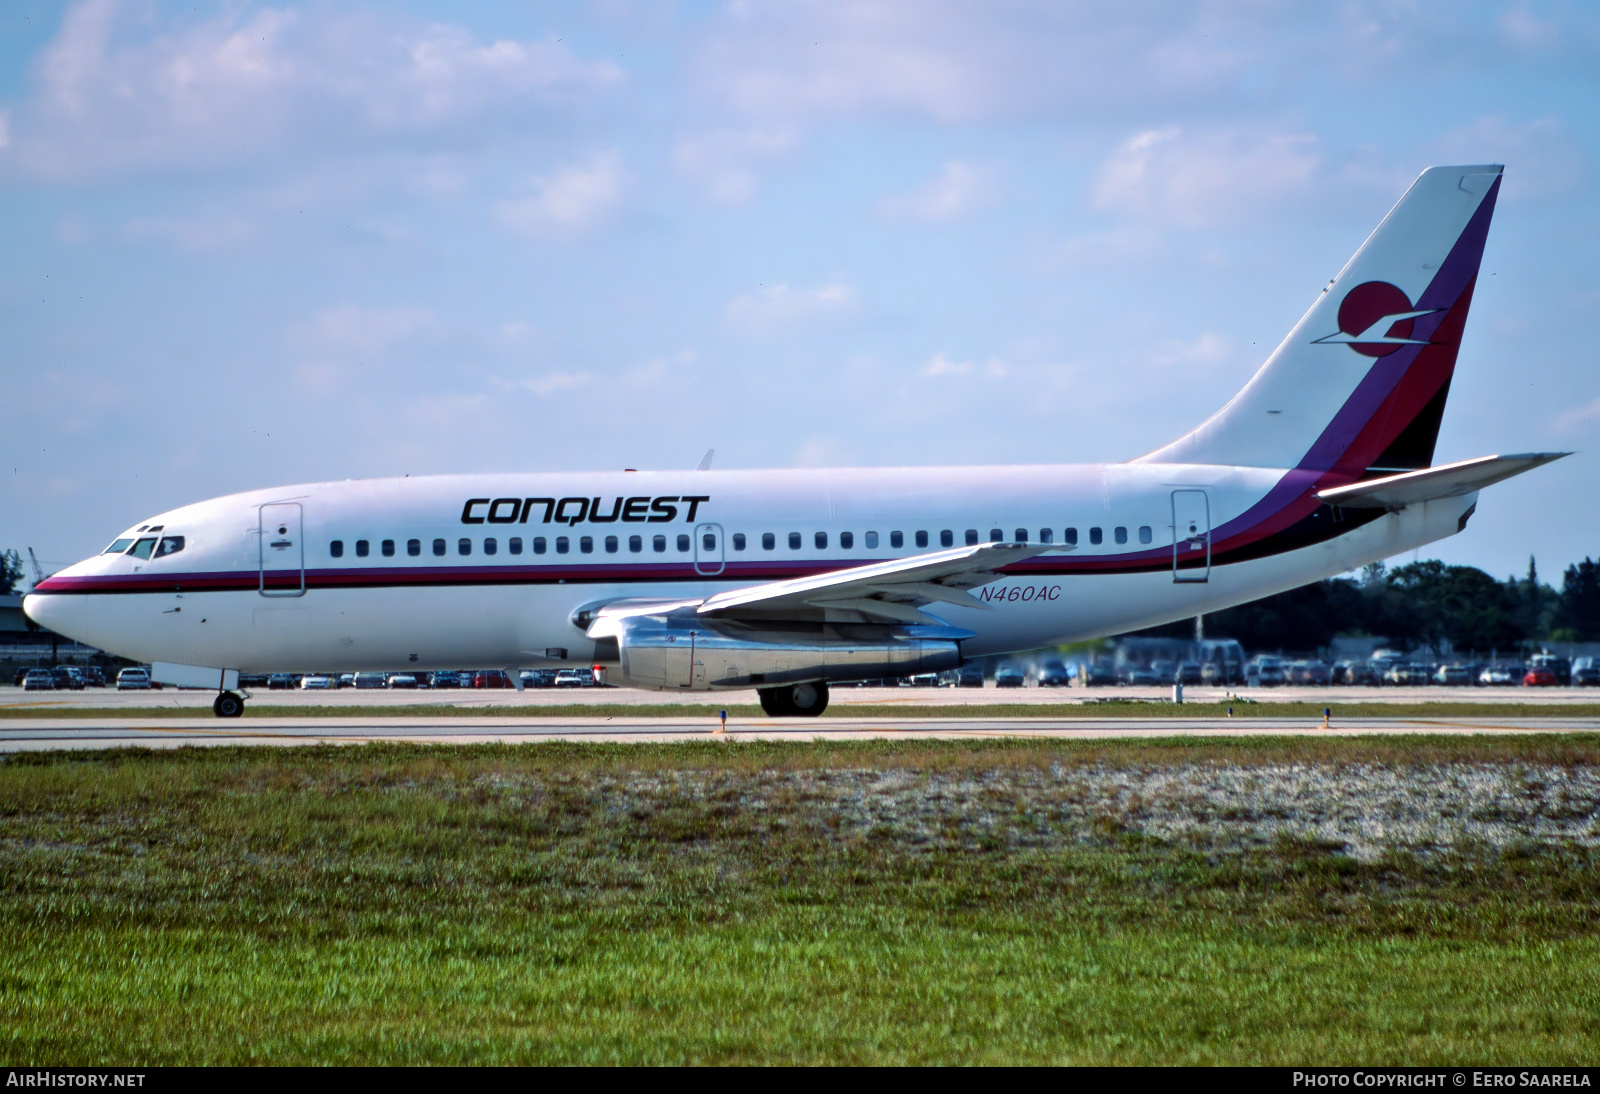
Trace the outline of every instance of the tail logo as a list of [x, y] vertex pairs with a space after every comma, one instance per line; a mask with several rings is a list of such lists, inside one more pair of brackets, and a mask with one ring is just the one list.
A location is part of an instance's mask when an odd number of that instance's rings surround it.
[[1388, 282], [1371, 281], [1355, 286], [1344, 296], [1338, 311], [1339, 332], [1314, 340], [1314, 344], [1343, 344], [1360, 354], [1370, 357], [1386, 356], [1407, 345], [1427, 343], [1427, 339], [1411, 339], [1414, 319], [1440, 309], [1414, 310], [1411, 301], [1400, 288]]

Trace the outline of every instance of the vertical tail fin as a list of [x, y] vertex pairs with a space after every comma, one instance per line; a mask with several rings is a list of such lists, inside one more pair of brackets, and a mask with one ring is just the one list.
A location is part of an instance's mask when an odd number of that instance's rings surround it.
[[1289, 468], [1350, 475], [1429, 467], [1500, 183], [1502, 166], [1429, 167], [1417, 180], [1241, 392], [1220, 411], [1189, 434], [1142, 458], [1140, 462], [1221, 464]]

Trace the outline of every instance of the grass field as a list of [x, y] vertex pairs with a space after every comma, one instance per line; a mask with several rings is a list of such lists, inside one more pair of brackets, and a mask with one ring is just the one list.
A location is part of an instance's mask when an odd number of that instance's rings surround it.
[[[1504, 718], [1600, 718], [1600, 703], [1376, 702], [1319, 703], [1235, 701], [1216, 703], [1183, 703], [1118, 700], [1083, 703], [950, 704], [926, 705], [852, 704], [836, 700], [820, 718], [1058, 718], [1069, 717], [1188, 718], [1223, 717], [1231, 707], [1234, 717], [1318, 720], [1327, 707], [1335, 718], [1420, 718], [1453, 717]], [[764, 718], [756, 704], [681, 703], [520, 705], [457, 705], [445, 703], [351, 705], [303, 705], [248, 703], [243, 718], [409, 718], [484, 717], [509, 718], [546, 718], [671, 717], [715, 719], [722, 709], [732, 718]], [[161, 718], [215, 718], [209, 706], [151, 707], [27, 706], [0, 706], [0, 719]]]
[[896, 742], [225, 749], [24, 754], [0, 757], [0, 1055], [6, 1065], [193, 1062], [996, 1062], [1565, 1063], [1592, 1061], [1600, 1035], [1600, 736], [1001, 742]]

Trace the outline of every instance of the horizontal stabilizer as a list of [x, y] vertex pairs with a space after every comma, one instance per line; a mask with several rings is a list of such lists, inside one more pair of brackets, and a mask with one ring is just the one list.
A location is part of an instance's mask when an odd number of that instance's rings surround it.
[[1416, 471], [1392, 475], [1319, 491], [1317, 497], [1324, 502], [1341, 507], [1397, 509], [1415, 503], [1464, 495], [1572, 454], [1560, 452], [1480, 457]]

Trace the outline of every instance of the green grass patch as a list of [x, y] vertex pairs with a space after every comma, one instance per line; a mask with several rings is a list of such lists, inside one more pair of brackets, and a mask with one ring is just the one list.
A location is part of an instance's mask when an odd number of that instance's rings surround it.
[[[1600, 1031], [1600, 856], [1580, 840], [1395, 847], [1365, 858], [1318, 838], [1161, 837], [1136, 818], [1165, 809], [1206, 817], [1204, 802], [1156, 799], [1148, 775], [1222, 772], [1243, 787], [1281, 771], [1333, 781], [1389, 767], [1427, 789], [1502, 773], [1542, 802], [1576, 802], [1600, 758], [1600, 734], [1533, 734], [1515, 737], [1102, 741], [909, 741], [250, 748], [12, 754], [0, 758], [0, 1047], [4, 1064], [704, 1062], [1019, 1063], [1566, 1063], [1589, 1060]], [[1141, 779], [1146, 799], [1103, 810], [1093, 788], [1123, 775]]]
[[[1230, 705], [1234, 719], [1321, 720], [1323, 709], [1331, 709], [1333, 719], [1532, 718], [1600, 719], [1600, 703], [1555, 704], [1442, 702], [1361, 702], [1328, 704], [1287, 702], [1181, 703], [1121, 701], [1084, 703], [948, 704], [931, 705], [851, 703], [848, 692], [834, 694], [833, 702], [821, 718], [1050, 718], [1200, 718], [1228, 716]], [[661, 718], [714, 719], [724, 709], [732, 719], [765, 717], [757, 704], [678, 703], [519, 705], [427, 703], [388, 705], [296, 705], [248, 702], [243, 717], [248, 718], [561, 718]], [[213, 718], [207, 706], [161, 707], [27, 706], [0, 706], [0, 719], [68, 719], [101, 718], [132, 719]]]

